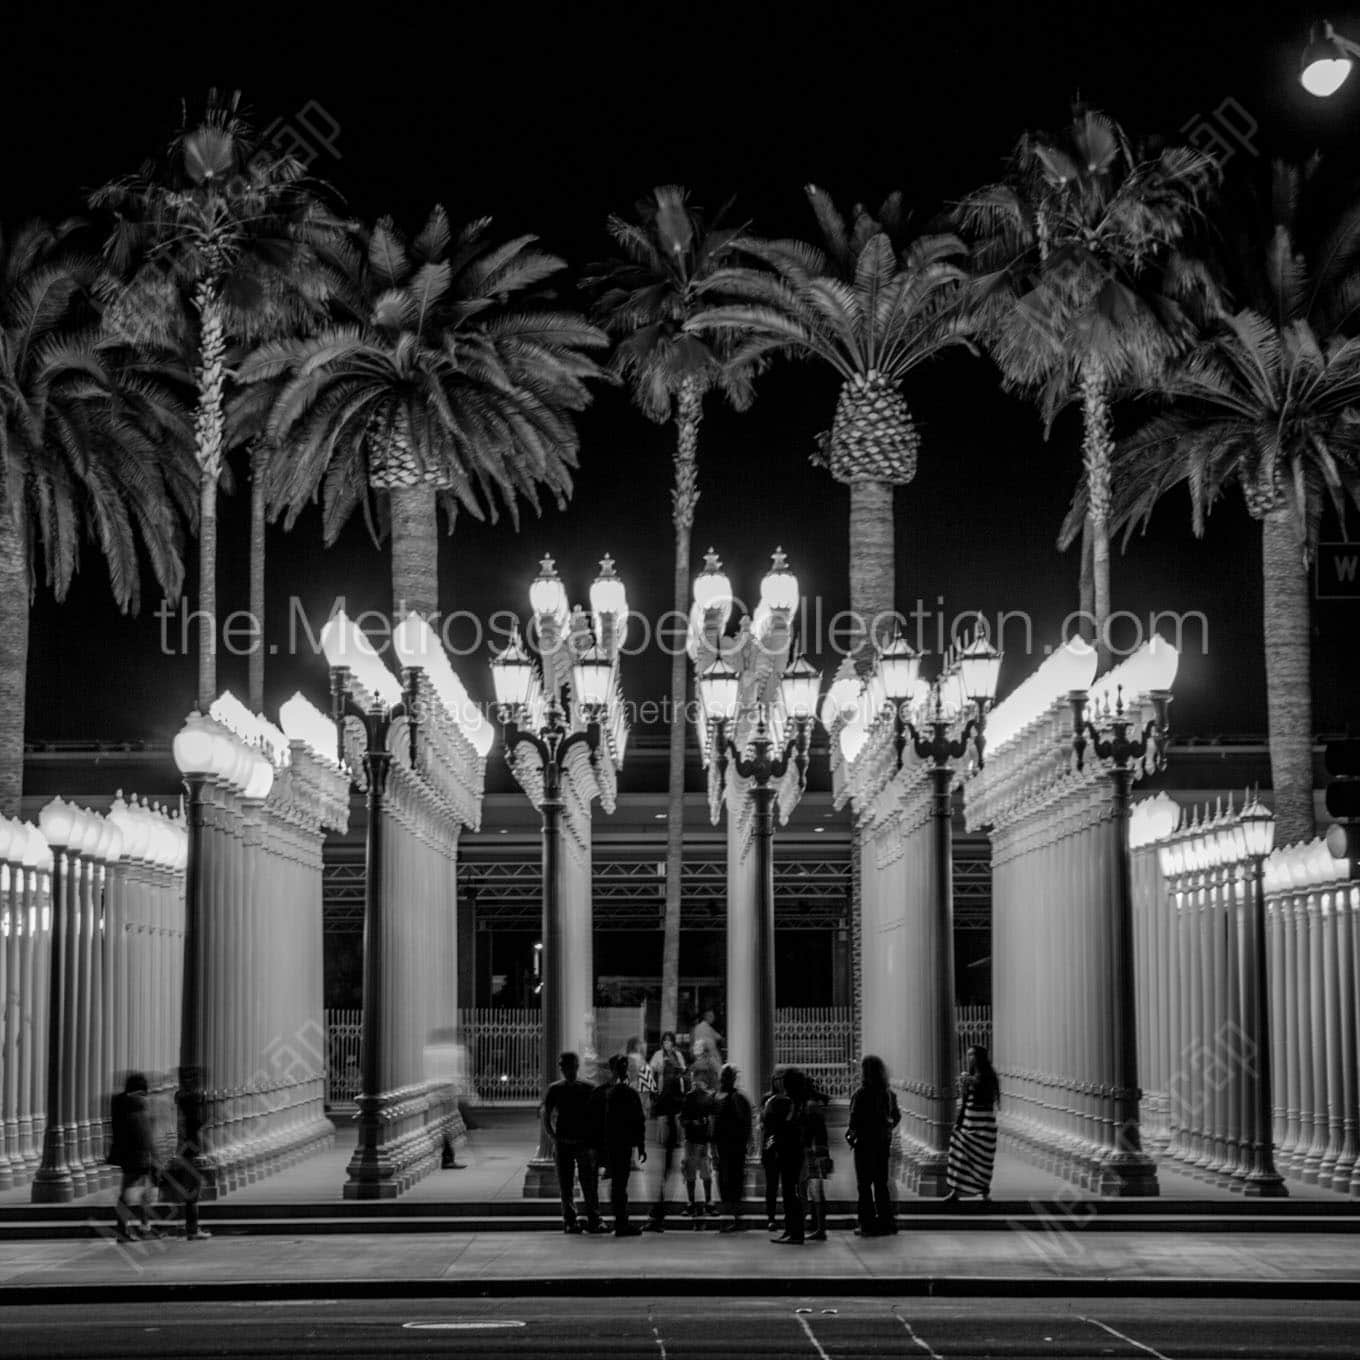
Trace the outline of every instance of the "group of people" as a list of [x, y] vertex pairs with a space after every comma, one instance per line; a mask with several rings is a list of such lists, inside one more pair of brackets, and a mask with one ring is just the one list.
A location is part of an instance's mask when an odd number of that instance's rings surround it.
[[[686, 1193], [684, 1212], [698, 1229], [706, 1216], [728, 1215], [721, 1233], [741, 1232], [747, 1155], [754, 1129], [753, 1106], [737, 1085], [737, 1069], [718, 1061], [718, 1036], [701, 1035], [696, 1027], [693, 1062], [688, 1062], [669, 1031], [649, 1061], [636, 1041], [610, 1060], [608, 1080], [599, 1087], [581, 1080], [579, 1058], [570, 1051], [560, 1055], [561, 1079], [549, 1086], [542, 1108], [544, 1126], [554, 1148], [565, 1233], [606, 1231], [600, 1211], [600, 1178], [608, 1179], [615, 1236], [665, 1231], [670, 1187], [678, 1165]], [[834, 1170], [825, 1115], [828, 1099], [800, 1069], [777, 1069], [761, 1107], [760, 1130], [767, 1227], [780, 1245], [827, 1240], [826, 1182]], [[846, 1139], [852, 1151], [857, 1188], [857, 1235], [869, 1237], [897, 1232], [889, 1185], [891, 1148], [901, 1114], [882, 1059], [868, 1054], [861, 1063], [862, 1081], [851, 1099]], [[973, 1194], [988, 1200], [995, 1153], [999, 1084], [984, 1047], [969, 1048], [948, 1155], [949, 1201]], [[629, 1177], [648, 1162], [648, 1118], [655, 1120], [654, 1148], [659, 1158], [655, 1194], [643, 1225], [629, 1222]], [[586, 1219], [580, 1220], [574, 1199], [579, 1181]]]

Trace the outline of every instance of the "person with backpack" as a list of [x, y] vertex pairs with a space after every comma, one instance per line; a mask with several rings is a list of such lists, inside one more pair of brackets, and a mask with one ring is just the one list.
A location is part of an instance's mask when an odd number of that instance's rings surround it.
[[889, 1194], [888, 1175], [893, 1133], [901, 1118], [896, 1096], [889, 1085], [885, 1064], [877, 1055], [866, 1055], [862, 1060], [862, 1083], [852, 1097], [846, 1138], [853, 1150], [858, 1196], [858, 1236], [889, 1235], [897, 1231], [893, 1205]]
[[729, 1063], [721, 1069], [719, 1093], [716, 1100], [713, 1117], [713, 1148], [716, 1154], [719, 1192], [724, 1209], [733, 1219], [719, 1230], [724, 1233], [741, 1231], [744, 1226], [741, 1219], [747, 1153], [752, 1135], [752, 1108], [749, 1100], [737, 1087], [737, 1069]]
[[[692, 1071], [692, 1086], [683, 1098], [680, 1120], [683, 1142], [682, 1169], [688, 1202], [687, 1213], [695, 1219], [694, 1228], [699, 1229], [701, 1213], [716, 1216], [718, 1209], [712, 1198], [712, 1161], [710, 1150], [715, 1102], [706, 1071], [697, 1068]], [[700, 1210], [696, 1201], [696, 1181], [702, 1181], [705, 1206]]]
[[610, 1058], [610, 1080], [602, 1095], [603, 1116], [601, 1123], [604, 1154], [610, 1169], [611, 1205], [614, 1215], [614, 1234], [619, 1237], [640, 1235], [641, 1229], [628, 1221], [628, 1182], [632, 1167], [632, 1155], [636, 1150], [640, 1163], [646, 1163], [646, 1120], [639, 1095], [628, 1083], [629, 1070], [628, 1059], [623, 1054]]

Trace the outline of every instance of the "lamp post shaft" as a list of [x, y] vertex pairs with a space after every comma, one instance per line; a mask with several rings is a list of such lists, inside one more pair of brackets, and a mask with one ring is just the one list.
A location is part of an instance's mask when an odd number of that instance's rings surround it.
[[385, 955], [385, 901], [383, 889], [385, 866], [383, 823], [386, 785], [392, 757], [384, 744], [377, 749], [371, 741], [362, 758], [367, 785], [366, 808], [366, 866], [363, 946], [362, 1087], [359, 1104], [360, 1145], [365, 1145], [365, 1135], [374, 1133], [373, 1120], [382, 1092], [382, 1062]]
[[33, 1203], [62, 1203], [74, 1199], [74, 1181], [66, 1154], [65, 1132], [61, 1122], [65, 1104], [62, 1091], [67, 1031], [73, 1020], [67, 1002], [69, 958], [68, 937], [73, 926], [67, 909], [68, 883], [68, 851], [61, 847], [54, 847], [49, 884], [51, 927], [49, 941], [48, 1035], [46, 1085], [46, 1115], [42, 1138], [41, 1159], [32, 1183], [31, 1198]]
[[935, 1093], [935, 1116], [930, 1129], [932, 1160], [920, 1189], [921, 1194], [947, 1195], [947, 1167], [949, 1142], [954, 1113], [955, 1045], [956, 1041], [954, 944], [953, 937], [952, 828], [952, 767], [938, 763], [930, 769], [936, 891], [934, 907], [935, 963], [933, 1028], [935, 1040], [934, 1069], [931, 1082]]
[[1248, 1012], [1253, 1031], [1250, 1037], [1254, 1045], [1255, 1074], [1254, 1089], [1254, 1128], [1247, 1133], [1249, 1152], [1249, 1169], [1243, 1185], [1243, 1194], [1252, 1197], [1283, 1197], [1289, 1192], [1273, 1161], [1273, 1104], [1269, 977], [1264, 882], [1264, 859], [1257, 854], [1251, 857], [1251, 885], [1250, 902], [1253, 957], [1252, 1004]]
[[[550, 760], [544, 767], [545, 791], [541, 807], [542, 829], [542, 907], [540, 975], [540, 1011], [542, 1020], [541, 1089], [544, 1093], [556, 1077], [557, 1061], [561, 1046], [561, 1003], [563, 994], [562, 935], [558, 895], [558, 879], [562, 805], [557, 764]], [[545, 1128], [540, 1127], [537, 1160], [553, 1161], [554, 1152]]]
[[756, 858], [757, 886], [755, 936], [756, 1027], [754, 1056], [755, 1070], [750, 1079], [764, 1082], [775, 1065], [775, 986], [773, 850], [775, 790], [767, 777], [755, 782], [751, 790], [753, 805], [752, 833]]

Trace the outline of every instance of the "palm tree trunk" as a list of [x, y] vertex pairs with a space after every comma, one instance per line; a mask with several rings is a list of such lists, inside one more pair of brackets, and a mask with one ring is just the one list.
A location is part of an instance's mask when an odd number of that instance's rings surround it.
[[1276, 821], [1276, 843], [1282, 845], [1311, 840], [1315, 834], [1313, 781], [1309, 579], [1291, 510], [1281, 508], [1266, 515], [1262, 523], [1263, 614], [1267, 691], [1268, 734]]
[[248, 701], [252, 713], [264, 713], [264, 668], [265, 648], [264, 631], [265, 609], [266, 500], [265, 493], [266, 456], [261, 448], [252, 449], [249, 563], [249, 604], [253, 633], [252, 647], [248, 659]]
[[852, 617], [852, 656], [860, 673], [865, 674], [873, 667], [875, 642], [882, 643], [891, 637], [895, 595], [893, 483], [855, 480], [850, 483], [849, 557], [850, 599]]
[[[671, 710], [668, 781], [668, 816], [666, 862], [666, 894], [663, 928], [662, 992], [660, 1013], [662, 1031], [677, 1029], [680, 970], [680, 943], [683, 873], [687, 674], [688, 657], [682, 641], [678, 638], [671, 665]], [[690, 593], [691, 533], [698, 496], [697, 469], [698, 432], [702, 414], [702, 394], [695, 379], [684, 379], [677, 400], [677, 439], [673, 509], [675, 537], [673, 606], [678, 620], [687, 617]]]
[[0, 512], [0, 815], [19, 816], [23, 774], [30, 586], [28, 578], [26, 520], [23, 506], [12, 501], [7, 512]]
[[410, 487], [393, 487], [390, 492], [392, 556], [392, 579], [394, 616], [413, 610], [429, 619], [438, 611], [438, 550], [437, 493], [431, 486], [418, 485]]
[[1088, 516], [1083, 521], [1080, 545], [1079, 616], [1078, 634], [1090, 644], [1095, 641], [1094, 608], [1093, 540], [1090, 521]]
[[198, 634], [198, 709], [205, 714], [217, 695], [216, 650], [217, 618], [215, 581], [217, 488], [222, 466], [224, 426], [225, 332], [221, 297], [212, 283], [202, 283], [195, 293], [195, 303], [200, 319], [200, 367], [197, 375], [197, 407], [195, 417], [196, 452], [200, 486]]
[[1087, 522], [1089, 526], [1092, 564], [1092, 595], [1096, 645], [1101, 669], [1108, 665], [1110, 653], [1108, 630], [1110, 610], [1109, 539], [1110, 484], [1113, 442], [1108, 395], [1103, 378], [1097, 371], [1085, 370], [1081, 379], [1084, 421], [1083, 458], [1088, 491]]

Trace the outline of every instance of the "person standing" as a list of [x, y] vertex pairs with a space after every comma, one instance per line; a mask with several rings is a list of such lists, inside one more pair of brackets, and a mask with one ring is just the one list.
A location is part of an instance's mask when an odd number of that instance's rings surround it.
[[787, 1114], [788, 1105], [784, 1095], [783, 1074], [777, 1070], [771, 1075], [769, 1090], [762, 1103], [761, 1128], [761, 1159], [768, 1233], [777, 1229], [776, 1210], [779, 1193], [779, 1179], [776, 1137], [778, 1126]]
[[823, 1111], [826, 1101], [814, 1087], [809, 1092], [804, 1109], [804, 1133], [805, 1155], [803, 1175], [802, 1196], [810, 1211], [812, 1221], [809, 1241], [827, 1241], [827, 1218], [825, 1188], [825, 1179], [830, 1173], [831, 1164], [827, 1126]]
[[741, 1219], [746, 1160], [752, 1132], [752, 1110], [749, 1100], [737, 1087], [737, 1069], [729, 1063], [721, 1069], [719, 1094], [716, 1099], [713, 1118], [713, 1148], [716, 1154], [719, 1195], [724, 1209], [733, 1219], [719, 1230], [724, 1233], [741, 1231], [744, 1226]]
[[973, 1046], [967, 1052], [968, 1069], [961, 1079], [959, 1107], [948, 1153], [947, 1181], [950, 1188], [945, 1201], [955, 1202], [963, 1195], [979, 1195], [983, 1201], [989, 1201], [997, 1138], [996, 1110], [999, 1106], [999, 1082], [985, 1046]]
[[650, 1232], [664, 1232], [667, 1192], [681, 1149], [680, 1117], [686, 1093], [683, 1066], [677, 1062], [665, 1061], [662, 1066], [659, 1089], [653, 1103], [652, 1112], [655, 1118], [657, 1144], [661, 1153], [657, 1195], [644, 1230]]
[[[715, 1100], [706, 1072], [695, 1067], [690, 1090], [683, 1097], [680, 1122], [683, 1139], [682, 1171], [686, 1189], [689, 1215], [695, 1219], [694, 1227], [699, 1229], [701, 1212], [714, 1216], [719, 1212], [712, 1198], [712, 1159], [711, 1155], [712, 1129]], [[702, 1182], [704, 1197], [703, 1211], [699, 1209], [696, 1197], [696, 1184]]]
[[202, 1069], [180, 1068], [180, 1085], [175, 1094], [180, 1130], [178, 1150], [164, 1176], [171, 1198], [183, 1204], [186, 1240], [195, 1241], [211, 1239], [212, 1233], [199, 1226], [199, 1203], [203, 1181], [197, 1162], [204, 1151], [202, 1132], [207, 1120], [207, 1099]]
[[610, 1170], [612, 1208], [614, 1216], [614, 1234], [619, 1237], [640, 1235], [641, 1229], [628, 1221], [628, 1182], [632, 1167], [632, 1155], [636, 1150], [640, 1163], [646, 1163], [646, 1120], [639, 1095], [628, 1083], [628, 1059], [621, 1054], [610, 1058], [611, 1080], [604, 1093], [603, 1143]]
[[807, 1091], [805, 1079], [798, 1068], [790, 1068], [783, 1075], [784, 1105], [783, 1115], [777, 1122], [774, 1136], [776, 1157], [784, 1214], [783, 1233], [775, 1239], [778, 1244], [802, 1245], [805, 1239], [805, 1215], [801, 1190], [806, 1157], [805, 1142]]
[[579, 1079], [579, 1058], [575, 1052], [565, 1051], [558, 1060], [561, 1079], [548, 1086], [543, 1105], [543, 1127], [553, 1144], [565, 1233], [573, 1234], [582, 1232], [574, 1202], [574, 1179], [579, 1175], [586, 1212], [586, 1229], [593, 1233], [601, 1230], [598, 1199], [598, 1177], [592, 1145], [591, 1103], [594, 1087]]
[[120, 1168], [121, 1182], [115, 1206], [118, 1239], [127, 1242], [135, 1240], [131, 1225], [131, 1209], [136, 1207], [141, 1235], [147, 1237], [154, 1235], [148, 1220], [147, 1199], [152, 1192], [159, 1167], [149, 1108], [148, 1082], [143, 1074], [135, 1071], [127, 1076], [123, 1092], [113, 1096], [110, 1103], [112, 1143], [107, 1160]]
[[715, 1012], [711, 1009], [706, 1009], [703, 1013], [701, 1019], [694, 1025], [692, 1033], [692, 1046], [697, 1060], [701, 1045], [716, 1059], [721, 1060], [721, 1046], [723, 1037], [715, 1028]]
[[862, 1060], [862, 1083], [852, 1097], [846, 1138], [853, 1150], [858, 1199], [858, 1236], [888, 1235], [897, 1231], [893, 1206], [889, 1195], [888, 1174], [893, 1133], [901, 1118], [895, 1094], [890, 1088], [885, 1064], [877, 1055], [866, 1055]]

